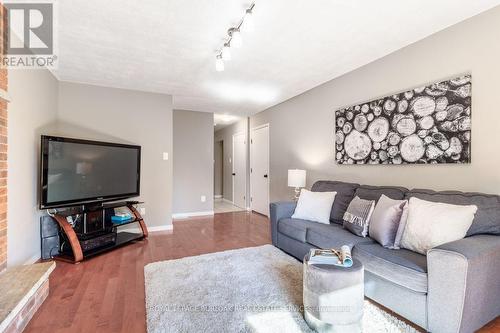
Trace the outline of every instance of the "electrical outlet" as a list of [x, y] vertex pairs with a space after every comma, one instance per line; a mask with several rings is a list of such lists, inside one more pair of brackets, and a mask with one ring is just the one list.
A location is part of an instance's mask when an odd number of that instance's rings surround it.
[[142, 216], [146, 215], [146, 208], [145, 207], [141, 207], [140, 209], [140, 213]]
[[206, 202], [206, 197], [207, 196], [203, 195], [201, 197], [201, 202], [204, 202], [202, 203]]

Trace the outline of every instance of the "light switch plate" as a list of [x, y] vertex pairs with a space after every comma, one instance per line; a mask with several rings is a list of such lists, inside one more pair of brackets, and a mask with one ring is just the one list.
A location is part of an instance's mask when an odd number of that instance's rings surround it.
[[169, 155], [168, 152], [163, 152], [163, 160], [167, 161], [169, 159]]
[[206, 197], [207, 196], [203, 195], [201, 197], [201, 202], [204, 202], [202, 203], [206, 202]]

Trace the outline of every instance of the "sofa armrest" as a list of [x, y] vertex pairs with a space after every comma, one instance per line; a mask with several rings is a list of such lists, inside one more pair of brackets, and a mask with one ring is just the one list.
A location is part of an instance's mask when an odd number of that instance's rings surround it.
[[427, 257], [428, 267], [428, 330], [432, 332], [473, 332], [500, 315], [500, 285], [499, 281], [500, 271], [500, 236], [490, 235], [477, 235], [439, 246], [428, 251]]
[[295, 202], [276, 202], [270, 204], [270, 209], [271, 231], [272, 241], [273, 245], [277, 245], [277, 228], [279, 220], [286, 218], [290, 218], [293, 214], [295, 210], [296, 204]]

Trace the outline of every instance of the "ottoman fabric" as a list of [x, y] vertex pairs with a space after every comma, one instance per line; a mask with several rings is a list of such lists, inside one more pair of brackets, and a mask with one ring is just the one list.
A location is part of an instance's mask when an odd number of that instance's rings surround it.
[[332, 265], [309, 265], [308, 262], [309, 253], [304, 259], [304, 293], [303, 295], [305, 318], [311, 328], [319, 332], [361, 332], [362, 319], [363, 315], [364, 289], [364, 271], [363, 266], [360, 261], [355, 260], [352, 267], [348, 268], [340, 267]]

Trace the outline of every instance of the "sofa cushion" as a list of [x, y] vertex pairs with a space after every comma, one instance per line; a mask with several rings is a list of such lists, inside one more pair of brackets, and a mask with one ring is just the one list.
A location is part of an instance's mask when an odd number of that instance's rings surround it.
[[478, 234], [493, 234], [500, 235], [500, 196], [476, 193], [453, 191], [437, 191], [421, 189], [415, 189], [410, 191], [406, 194], [406, 198], [415, 197], [424, 200], [435, 202], [439, 202], [458, 205], [475, 205], [479, 208], [475, 215], [472, 225], [467, 232], [466, 236], [470, 236]]
[[426, 256], [407, 250], [393, 250], [385, 248], [376, 243], [362, 243], [355, 245], [352, 254], [354, 258], [361, 261], [365, 265], [365, 270], [398, 285], [420, 293], [427, 293], [427, 261]]
[[307, 226], [307, 230], [306, 241], [310, 244], [323, 249], [335, 248], [339, 250], [341, 246], [346, 245], [352, 248], [356, 244], [362, 242], [366, 242], [370, 243], [374, 241], [369, 238], [365, 238], [357, 236], [345, 229], [341, 226], [336, 224], [327, 225], [312, 223]]
[[341, 224], [343, 223], [343, 217], [346, 210], [350, 203], [354, 197], [354, 193], [359, 186], [359, 184], [342, 182], [338, 181], [318, 181], [313, 185], [311, 190], [317, 192], [337, 192], [332, 208], [330, 216], [330, 221], [334, 223]]
[[284, 218], [286, 219], [281, 219], [278, 223], [278, 232], [279, 232], [291, 238], [301, 242], [306, 242], [306, 235], [307, 229], [306, 229], [309, 224], [318, 224], [317, 222], [307, 221], [307, 220], [288, 218]]
[[370, 200], [375, 200], [377, 203], [382, 194], [394, 200], [403, 200], [405, 196], [409, 189], [403, 187], [387, 186], [380, 186], [360, 185], [356, 190], [355, 195], [360, 197], [361, 199]]

